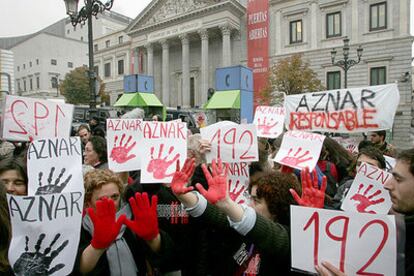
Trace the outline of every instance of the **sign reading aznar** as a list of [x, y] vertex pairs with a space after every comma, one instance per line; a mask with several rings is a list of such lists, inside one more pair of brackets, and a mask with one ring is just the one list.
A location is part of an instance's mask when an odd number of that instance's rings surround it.
[[360, 88], [355, 88], [317, 92], [287, 96], [285, 102], [286, 114], [286, 127], [290, 130], [305, 130], [335, 132], [362, 132], [375, 130], [388, 129], [392, 128], [395, 113], [398, 106], [400, 97], [397, 84], [382, 85]]

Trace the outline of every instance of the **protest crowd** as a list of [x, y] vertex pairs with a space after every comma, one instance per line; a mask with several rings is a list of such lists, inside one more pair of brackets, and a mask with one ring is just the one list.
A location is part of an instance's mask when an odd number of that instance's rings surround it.
[[364, 137], [356, 132], [353, 146], [328, 132], [285, 131], [273, 134], [269, 126], [263, 130], [263, 120], [256, 125], [221, 122], [200, 129], [200, 133], [190, 133], [183, 122], [163, 122], [159, 116], [146, 121], [144, 112], [138, 108], [106, 122], [106, 130], [93, 128], [86, 124], [80, 126], [73, 137], [56, 135], [41, 137], [42, 129], [26, 139], [11, 139], [3, 133], [0, 148], [0, 275], [296, 275], [414, 275], [414, 149], [401, 150], [386, 142], [386, 131], [377, 126]]

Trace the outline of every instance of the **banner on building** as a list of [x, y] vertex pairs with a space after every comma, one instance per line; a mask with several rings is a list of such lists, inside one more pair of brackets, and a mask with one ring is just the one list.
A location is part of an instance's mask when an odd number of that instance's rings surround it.
[[268, 37], [269, 31], [269, 0], [249, 0], [247, 6], [247, 31], [248, 67], [253, 70], [254, 88], [254, 98], [256, 99], [261, 96], [258, 93], [265, 87], [267, 80], [268, 66], [269, 68], [268, 55], [269, 41]]
[[397, 84], [382, 85], [359, 88], [353, 88], [318, 92], [287, 96], [285, 100], [286, 116], [286, 127], [290, 130], [337, 132], [341, 133], [362, 132], [378, 130], [391, 129], [393, 124], [394, 118], [399, 102], [400, 96]]

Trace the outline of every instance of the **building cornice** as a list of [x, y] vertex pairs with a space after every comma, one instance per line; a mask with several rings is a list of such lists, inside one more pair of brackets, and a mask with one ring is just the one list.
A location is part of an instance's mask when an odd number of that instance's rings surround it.
[[[138, 24], [139, 24], [139, 20], [143, 19], [144, 15], [130, 25], [131, 26], [124, 31], [131, 36], [139, 32], [144, 32], [159, 29], [165, 26], [170, 26], [171, 24], [175, 24], [182, 21], [186, 21], [193, 18], [200, 18], [200, 15], [205, 15], [206, 13], [210, 13], [219, 10], [223, 10], [223, 8], [230, 8], [234, 11], [240, 16], [244, 15], [246, 12], [246, 8], [238, 2], [233, 0], [222, 2], [199, 9], [192, 11], [188, 13], [178, 15], [156, 23], [136, 29], [131, 29]], [[153, 6], [146, 12], [150, 12]]]

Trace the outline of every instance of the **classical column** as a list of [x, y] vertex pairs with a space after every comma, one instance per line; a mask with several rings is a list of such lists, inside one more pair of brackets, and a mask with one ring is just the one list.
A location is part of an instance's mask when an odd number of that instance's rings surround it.
[[187, 33], [182, 35], [180, 35], [180, 37], [182, 45], [182, 98], [178, 100], [178, 104], [181, 102], [183, 106], [188, 107], [190, 106], [190, 76], [189, 45], [189, 41]]
[[208, 31], [205, 29], [203, 29], [198, 32], [201, 38], [201, 97], [198, 98], [201, 102], [198, 103], [200, 106], [207, 102], [208, 86], [208, 67], [209, 44], [208, 35]]
[[222, 52], [222, 66], [225, 67], [226, 67], [231, 65], [231, 45], [230, 36], [231, 30], [229, 26], [225, 25], [220, 27], [222, 34], [222, 47], [223, 45]]
[[404, 0], [400, 0], [400, 17], [399, 15], [400, 21], [399, 23], [400, 27], [400, 35], [409, 35], [409, 17], [409, 12], [410, 10], [408, 1]]
[[163, 104], [168, 107], [170, 103], [169, 98], [170, 89], [169, 78], [169, 45], [168, 40], [164, 39], [160, 41], [162, 48], [162, 98]]
[[[358, 43], [359, 41], [359, 26], [358, 22], [359, 20], [359, 16], [358, 16], [360, 11], [358, 6], [359, 4], [359, 0], [352, 0], [352, 6], [351, 4], [352, 10], [352, 15], [351, 19], [347, 19], [347, 23], [352, 25], [352, 34], [351, 38], [353, 43]], [[351, 20], [351, 22], [348, 21]], [[344, 34], [346, 34], [345, 31]]]
[[139, 73], [139, 48], [137, 47], [135, 48], [134, 49], [134, 73], [137, 74]]
[[147, 75], [153, 76], [154, 72], [153, 71], [153, 45], [150, 43], [149, 43], [145, 45], [147, 53]]
[[314, 0], [312, 3], [311, 1], [311, 30], [310, 39], [311, 49], [316, 49], [317, 47], [318, 36], [317, 35], [317, 30], [318, 26], [317, 21], [318, 16], [317, 15], [317, 9], [318, 9], [316, 0], [315, 2]]
[[276, 11], [275, 22], [275, 27], [276, 31], [275, 35], [273, 39], [275, 40], [275, 53], [278, 54], [281, 52], [282, 48], [282, 36], [281, 25], [282, 23], [281, 18], [281, 14], [280, 10], [278, 10]]

